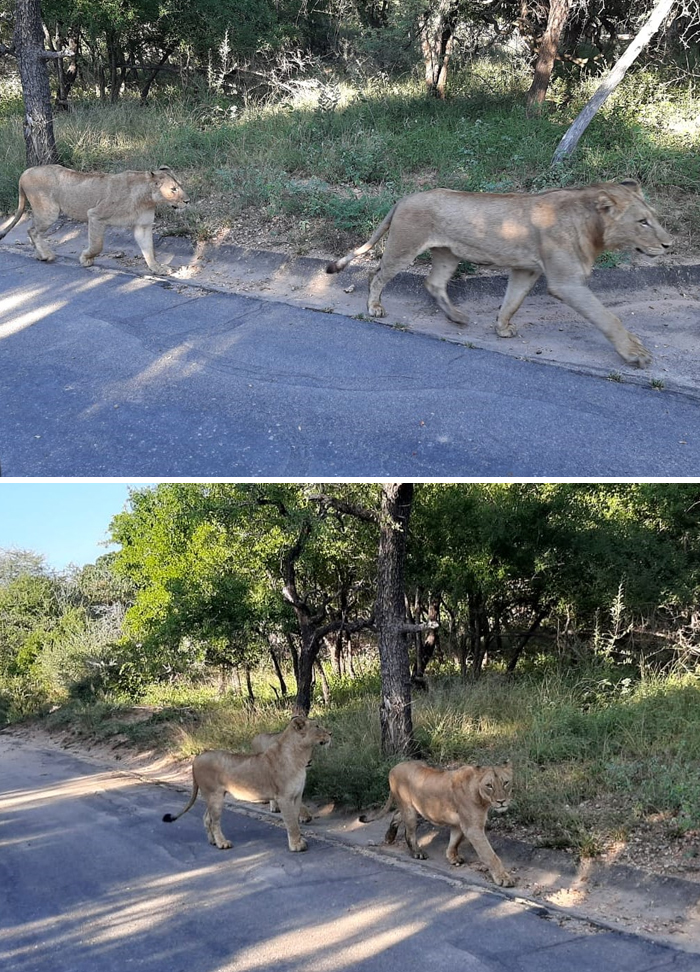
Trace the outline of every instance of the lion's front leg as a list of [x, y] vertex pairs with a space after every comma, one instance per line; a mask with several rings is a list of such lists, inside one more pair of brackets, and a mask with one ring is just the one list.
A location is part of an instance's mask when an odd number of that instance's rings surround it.
[[456, 866], [460, 866], [464, 864], [464, 858], [458, 853], [458, 849], [464, 837], [462, 830], [460, 826], [453, 826], [450, 831], [450, 838], [446, 852], [446, 856], [449, 862]]
[[289, 849], [293, 852], [302, 852], [307, 850], [307, 841], [302, 837], [299, 825], [299, 818], [301, 807], [301, 793], [298, 798], [278, 799], [279, 806], [287, 831]]
[[152, 272], [158, 274], [170, 274], [170, 270], [166, 265], [159, 263], [155, 257], [153, 239], [153, 224], [152, 221], [147, 224], [141, 223], [135, 225], [133, 230], [135, 239], [141, 251], [147, 265]]
[[500, 859], [493, 849], [483, 829], [477, 826], [463, 826], [462, 827], [463, 832], [474, 848], [481, 862], [488, 868], [495, 883], [500, 886], [511, 887], [515, 884], [514, 879], [505, 869]]
[[562, 281], [548, 277], [549, 293], [566, 303], [597, 327], [611, 342], [627, 364], [639, 367], [647, 367], [651, 362], [652, 356], [639, 339], [625, 328], [619, 318], [604, 306], [586, 285], [576, 281]]
[[532, 289], [541, 275], [540, 271], [534, 270], [522, 270], [512, 269], [509, 274], [508, 283], [503, 303], [499, 312], [496, 327], [496, 332], [498, 336], [507, 338], [517, 336], [517, 330], [510, 321], [520, 307], [524, 299]]

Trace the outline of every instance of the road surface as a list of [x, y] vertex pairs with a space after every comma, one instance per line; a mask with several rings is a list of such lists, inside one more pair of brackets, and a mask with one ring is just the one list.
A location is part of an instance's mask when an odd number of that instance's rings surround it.
[[686, 393], [606, 380], [346, 317], [237, 294], [213, 292], [171, 279], [147, 278], [97, 266], [87, 271], [68, 259], [46, 266], [18, 249], [0, 248], [0, 463], [5, 477], [411, 477], [415, 478], [624, 477], [697, 477], [700, 473], [700, 400]]
[[599, 972], [600, 968], [620, 972], [698, 972], [700, 956], [573, 920], [559, 920], [510, 896], [427, 873], [409, 859], [398, 864], [311, 836], [307, 854], [289, 853], [284, 828], [246, 814], [225, 810], [222, 824], [235, 847], [222, 853], [205, 842], [201, 803], [174, 825], [161, 823], [162, 812], [180, 810], [187, 798], [182, 792], [112, 771], [59, 750], [46, 751], [5, 733], [0, 736], [0, 968], [5, 972], [253, 972], [413, 972]]

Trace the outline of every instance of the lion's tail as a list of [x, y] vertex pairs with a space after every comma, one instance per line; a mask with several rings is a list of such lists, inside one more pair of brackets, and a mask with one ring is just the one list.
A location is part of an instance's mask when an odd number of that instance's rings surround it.
[[168, 813], [163, 816], [162, 820], [169, 823], [174, 822], [191, 809], [195, 802], [198, 794], [199, 788], [197, 782], [193, 778], [193, 787], [191, 796], [188, 803], [181, 812], [175, 815]]
[[359, 817], [359, 821], [363, 823], [371, 822], [379, 819], [387, 814], [391, 809], [394, 802], [393, 794], [391, 792], [385, 804], [381, 809], [368, 814], [364, 814]]
[[27, 201], [27, 197], [22, 186], [21, 180], [20, 178], [19, 189], [19, 202], [17, 210], [11, 221], [0, 229], [0, 240], [5, 237], [10, 230], [17, 224], [24, 212]]
[[388, 231], [392, 221], [396, 207], [396, 204], [389, 212], [367, 242], [359, 247], [351, 251], [339, 259], [327, 265], [326, 272], [330, 274], [337, 273], [344, 269], [353, 259], [364, 254], [370, 250]]

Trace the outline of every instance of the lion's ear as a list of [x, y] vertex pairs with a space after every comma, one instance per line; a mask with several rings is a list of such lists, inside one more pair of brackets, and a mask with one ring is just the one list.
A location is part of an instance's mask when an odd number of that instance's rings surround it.
[[625, 179], [620, 182], [620, 185], [624, 186], [629, 189], [635, 194], [643, 198], [643, 196], [640, 184], [634, 179]]
[[297, 731], [301, 731], [305, 727], [306, 721], [305, 717], [297, 715], [291, 719], [291, 724]]
[[599, 192], [596, 201], [596, 210], [603, 215], [614, 217], [624, 211], [624, 207], [610, 192], [603, 190]]

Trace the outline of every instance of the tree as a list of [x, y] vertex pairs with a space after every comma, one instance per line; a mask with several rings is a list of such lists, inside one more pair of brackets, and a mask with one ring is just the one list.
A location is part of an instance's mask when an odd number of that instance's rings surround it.
[[410, 673], [407, 641], [406, 637], [409, 627], [406, 622], [404, 573], [408, 529], [414, 492], [413, 483], [389, 483], [382, 486], [378, 562], [377, 592], [375, 618], [378, 635], [381, 675], [380, 723], [382, 752], [386, 755], [411, 755], [416, 749], [413, 731]]
[[64, 55], [44, 51], [44, 34], [39, 0], [17, 0], [16, 4], [13, 52], [17, 58], [25, 108], [23, 129], [26, 147], [27, 166], [31, 166], [58, 163], [58, 153], [54, 136], [50, 89], [46, 61], [51, 58]]
[[424, 66], [424, 76], [428, 92], [440, 98], [445, 98], [448, 67], [454, 41], [454, 35], [459, 16], [459, 0], [433, 0], [421, 16], [419, 30]]
[[297, 689], [295, 708], [305, 714], [311, 709], [314, 664], [327, 636], [336, 631], [357, 631], [372, 623], [367, 604], [366, 546], [358, 528], [351, 530], [334, 512], [310, 501], [305, 487], [292, 484], [167, 484], [132, 494], [132, 512], [120, 514], [113, 520], [112, 537], [123, 546], [116, 556], [115, 568], [131, 577], [138, 587], [136, 602], [125, 619], [130, 633], [147, 644], [155, 668], [175, 664], [184, 638], [206, 646], [205, 663], [213, 665], [242, 665], [246, 671], [258, 656], [261, 641], [267, 639], [269, 651], [275, 635], [291, 634], [296, 629], [300, 647], [295, 662]]
[[572, 154], [585, 130], [599, 109], [622, 81], [628, 69], [669, 15], [677, 0], [658, 0], [646, 23], [612, 69], [574, 121], [561, 140], [553, 156], [552, 165], [556, 165]]
[[529, 111], [542, 105], [550, 80], [563, 30], [571, 9], [572, 0], [550, 0], [547, 26], [541, 41], [535, 68], [533, 80], [527, 96], [527, 107]]

